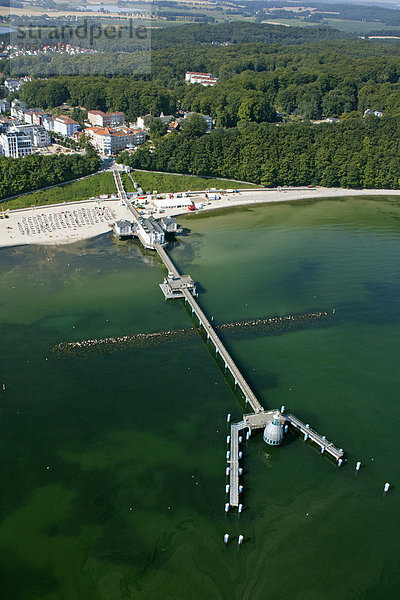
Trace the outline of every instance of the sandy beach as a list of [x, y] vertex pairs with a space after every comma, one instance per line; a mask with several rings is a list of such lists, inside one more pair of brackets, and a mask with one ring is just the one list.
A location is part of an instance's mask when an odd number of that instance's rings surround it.
[[[28, 244], [44, 244], [49, 245], [66, 244], [94, 237], [111, 231], [113, 222], [120, 219], [132, 220], [132, 215], [128, 208], [115, 198], [110, 200], [95, 200], [38, 207], [9, 211], [6, 218], [0, 220], [0, 247]], [[151, 204], [141, 213], [145, 216], [152, 214], [157, 217], [187, 214], [195, 215], [207, 211], [255, 204], [324, 198], [336, 198], [346, 196], [379, 196], [383, 195], [400, 196], [400, 190], [353, 190], [338, 188], [284, 188], [269, 190], [248, 190], [235, 193], [222, 195], [220, 199], [208, 202], [203, 193], [193, 196], [193, 203], [199, 207], [198, 211], [189, 213], [188, 208], [167, 209], [161, 214], [157, 213]]]
[[117, 199], [111, 200], [101, 200], [62, 204], [9, 211], [6, 218], [0, 220], [0, 247], [30, 244], [41, 244], [52, 245], [66, 244], [94, 237], [109, 232], [115, 220], [124, 219], [131, 220], [131, 214], [128, 208]]

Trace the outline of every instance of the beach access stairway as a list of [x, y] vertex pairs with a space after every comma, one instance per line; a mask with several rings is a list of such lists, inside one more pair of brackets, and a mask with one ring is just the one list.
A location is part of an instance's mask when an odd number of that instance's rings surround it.
[[166, 245], [165, 238], [165, 234], [159, 223], [151, 217], [147, 218], [144, 218], [128, 199], [124, 188], [119, 170], [115, 168], [113, 170], [114, 178], [118, 193], [118, 196], [130, 211], [134, 219], [134, 233], [140, 240], [144, 247], [153, 250], [157, 244], [161, 246]]

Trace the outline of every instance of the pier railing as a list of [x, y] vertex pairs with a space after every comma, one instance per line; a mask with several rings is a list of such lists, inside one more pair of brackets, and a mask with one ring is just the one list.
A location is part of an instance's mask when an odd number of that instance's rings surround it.
[[[189, 290], [184, 289], [182, 292], [185, 299], [191, 307], [192, 311], [197, 317], [206, 334], [208, 340], [211, 340], [217, 352], [223, 361], [226, 369], [231, 373], [235, 383], [241, 390], [245, 399], [256, 413], [264, 411], [264, 408], [260, 403], [228, 351], [220, 339], [218, 335], [196, 300]], [[181, 276], [178, 270], [162, 246], [156, 246], [155, 249], [168, 270], [174, 277], [178, 278]]]

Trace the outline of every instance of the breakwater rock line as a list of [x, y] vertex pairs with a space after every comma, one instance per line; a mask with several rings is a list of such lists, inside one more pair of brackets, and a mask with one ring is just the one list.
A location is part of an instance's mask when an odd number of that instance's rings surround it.
[[259, 331], [275, 333], [292, 329], [297, 329], [310, 326], [315, 322], [328, 321], [329, 317], [334, 314], [334, 310], [330, 313], [323, 311], [316, 312], [267, 318], [261, 318], [245, 321], [223, 324], [215, 328], [220, 331], [229, 330], [253, 329], [253, 328]]
[[77, 355], [95, 351], [99, 352], [117, 350], [121, 348], [151, 346], [166, 341], [176, 341], [196, 332], [195, 327], [183, 329], [168, 330], [150, 333], [142, 333], [130, 335], [91, 339], [78, 341], [66, 342], [62, 342], [52, 347], [52, 351], [57, 356], [65, 356], [69, 354]]
[[[175, 342], [202, 331], [195, 327], [167, 330], [150, 333], [143, 333], [128, 335], [59, 343], [51, 348], [54, 355], [59, 358], [86, 356], [94, 353], [99, 354], [128, 349], [130, 348], [149, 347], [165, 342]], [[229, 333], [251, 332], [275, 334], [312, 327], [314, 325], [321, 326], [330, 323], [335, 312], [318, 311], [310, 313], [255, 319], [228, 323], [214, 326], [217, 331]]]

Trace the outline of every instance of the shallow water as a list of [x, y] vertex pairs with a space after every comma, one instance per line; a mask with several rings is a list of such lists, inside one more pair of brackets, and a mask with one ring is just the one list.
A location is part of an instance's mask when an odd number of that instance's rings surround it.
[[[115, 243], [110, 236], [59, 248], [23, 247], [0, 250], [0, 284], [1, 378], [7, 389], [0, 393], [1, 462], [0, 537], [2, 594], [6, 599], [36, 600], [193, 598], [283, 600], [289, 598], [312, 600], [397, 598], [400, 587], [397, 566], [399, 549], [397, 433], [400, 419], [399, 394], [400, 205], [396, 198], [346, 199], [262, 206], [185, 217], [180, 222], [191, 230], [170, 252], [178, 267], [200, 282], [200, 304], [217, 323], [336, 309], [334, 326], [293, 331], [276, 336], [220, 333], [266, 408], [285, 406], [346, 450], [348, 462], [341, 470], [294, 436], [281, 448], [268, 448], [257, 433], [244, 448], [244, 513], [224, 515], [226, 413], [239, 418], [242, 409], [199, 335], [114, 353], [57, 360], [50, 347], [63, 341], [125, 335], [191, 327], [193, 323], [180, 302], [164, 302], [158, 284], [164, 275], [157, 258], [134, 243]], [[235, 541], [224, 547], [223, 533], [243, 534], [246, 542], [239, 550]], [[358, 459], [364, 464], [357, 476], [353, 466]], [[392, 490], [384, 497], [384, 482], [392, 482]]]

